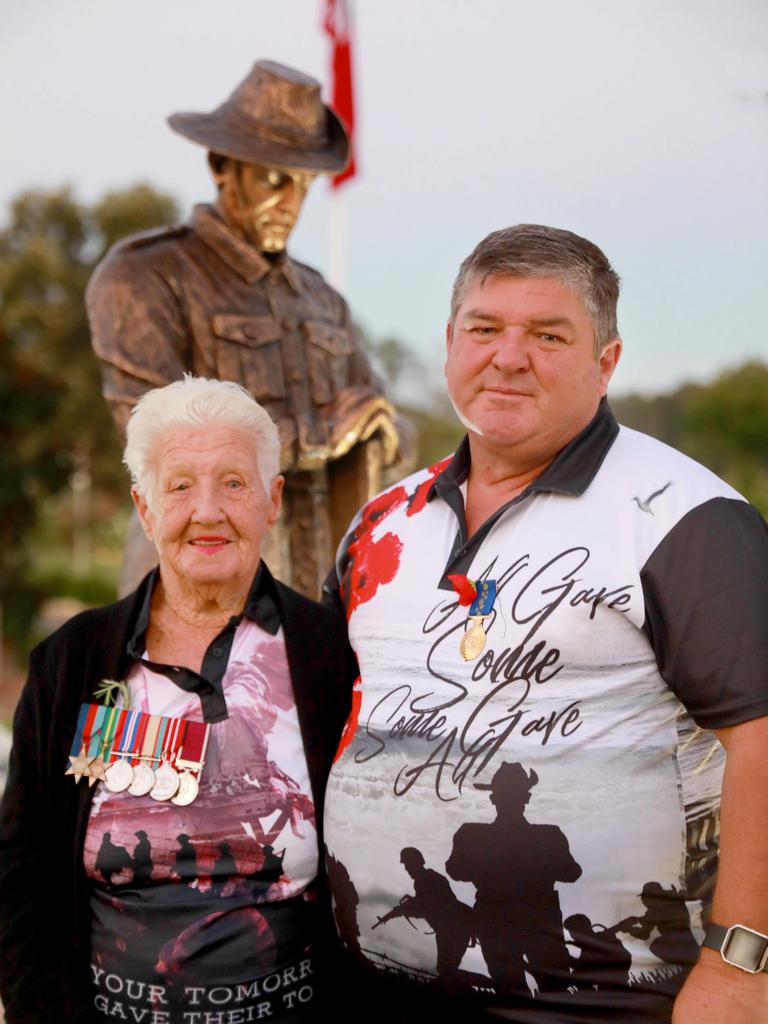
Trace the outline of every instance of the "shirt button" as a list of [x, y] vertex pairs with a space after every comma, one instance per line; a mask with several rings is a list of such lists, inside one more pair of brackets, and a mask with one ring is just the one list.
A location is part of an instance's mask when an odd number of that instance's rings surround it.
[[291, 380], [297, 383], [302, 380], [302, 373], [298, 370], [294, 370], [291, 374]]
[[223, 652], [222, 648], [218, 647], [214, 647], [211, 652], [214, 657], [219, 657], [221, 656]]

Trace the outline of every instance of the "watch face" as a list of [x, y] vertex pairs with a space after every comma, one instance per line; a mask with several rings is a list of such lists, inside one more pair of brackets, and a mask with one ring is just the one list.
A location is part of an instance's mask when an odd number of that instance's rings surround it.
[[741, 925], [735, 925], [730, 929], [722, 948], [722, 957], [727, 963], [752, 973], [760, 972], [765, 965], [768, 954], [768, 941], [764, 936]]

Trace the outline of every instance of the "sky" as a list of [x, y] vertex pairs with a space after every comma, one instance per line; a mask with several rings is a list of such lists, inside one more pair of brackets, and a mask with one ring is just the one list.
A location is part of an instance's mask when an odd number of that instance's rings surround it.
[[[625, 349], [612, 391], [665, 392], [688, 380], [704, 380], [749, 358], [768, 359], [765, 309], [768, 247], [768, 5], [762, 0], [441, 0], [356, 0], [352, 7], [360, 175], [341, 190], [346, 228], [344, 293], [363, 328], [375, 339], [394, 335], [416, 350], [438, 382], [451, 286], [460, 262], [487, 232], [518, 222], [546, 223], [576, 231], [601, 245], [624, 281], [618, 316]], [[328, 82], [330, 53], [317, 0], [0, 0], [3, 150], [0, 166], [0, 221], [6, 220], [8, 203], [21, 189], [71, 186], [83, 201], [143, 180], [176, 195], [184, 211], [214, 195], [202, 149], [171, 132], [164, 119], [175, 110], [210, 110], [223, 100], [260, 57], [281, 61]], [[327, 272], [330, 222], [328, 184], [316, 182], [289, 245], [294, 256]]]

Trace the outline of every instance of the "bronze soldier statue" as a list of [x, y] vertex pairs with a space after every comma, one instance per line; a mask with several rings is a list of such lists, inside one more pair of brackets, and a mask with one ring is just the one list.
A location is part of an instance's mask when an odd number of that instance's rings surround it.
[[[104, 396], [121, 431], [137, 399], [148, 389], [163, 386], [187, 373], [241, 382], [277, 422], [282, 444], [282, 470], [286, 475], [282, 520], [265, 555], [276, 575], [306, 594], [316, 596], [339, 540], [354, 512], [380, 488], [381, 471], [398, 458], [399, 438], [394, 413], [361, 348], [346, 302], [315, 270], [290, 258], [284, 250], [308, 189], [317, 174], [336, 175], [348, 162], [349, 140], [340, 119], [321, 101], [319, 82], [297, 71], [269, 61], [259, 61], [227, 100], [211, 113], [177, 113], [168, 118], [172, 129], [208, 149], [208, 163], [219, 193], [213, 204], [196, 206], [190, 222], [134, 235], [114, 245], [95, 271], [85, 295], [94, 350], [101, 363]], [[128, 592], [155, 561], [136, 521], [127, 544], [121, 591]]]

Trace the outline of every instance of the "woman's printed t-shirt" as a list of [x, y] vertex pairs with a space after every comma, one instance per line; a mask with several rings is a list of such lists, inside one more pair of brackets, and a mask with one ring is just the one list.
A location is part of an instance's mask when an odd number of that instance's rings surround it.
[[[313, 885], [319, 863], [315, 811], [281, 627], [274, 636], [246, 618], [237, 627], [223, 684], [229, 718], [212, 726], [198, 798], [186, 808], [124, 793], [112, 794], [102, 784], [94, 797], [84, 849], [85, 868], [92, 884], [92, 970], [96, 1011], [104, 1021], [125, 1020], [153, 1024], [245, 1024], [254, 1020], [299, 1021], [312, 1017], [313, 967], [310, 943], [314, 920]], [[128, 675], [132, 707], [150, 713], [202, 721], [200, 700], [138, 662]]]

